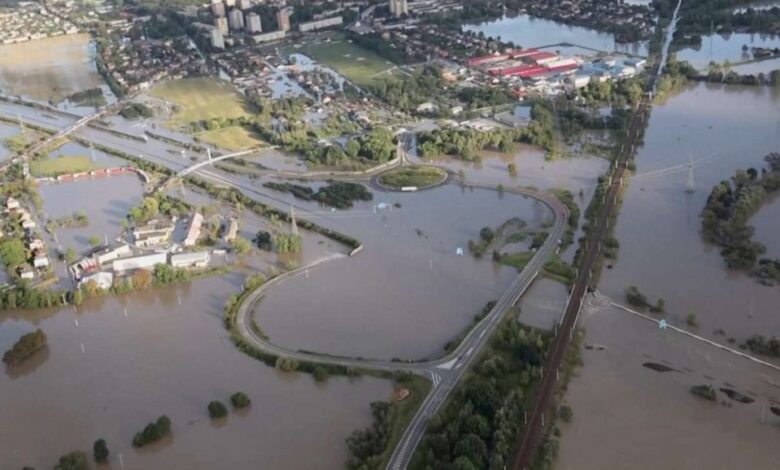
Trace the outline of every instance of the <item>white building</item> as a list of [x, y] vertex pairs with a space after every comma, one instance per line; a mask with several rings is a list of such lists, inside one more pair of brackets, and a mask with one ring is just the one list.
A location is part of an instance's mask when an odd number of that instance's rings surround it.
[[187, 227], [187, 231], [185, 239], [183, 243], [184, 247], [194, 246], [197, 242], [198, 238], [200, 237], [203, 220], [203, 217], [198, 211], [191, 216]]
[[408, 15], [409, 11], [407, 0], [389, 0], [389, 8], [392, 15], [399, 17], [403, 15]]
[[321, 20], [307, 22], [299, 24], [298, 29], [299, 27], [300, 32], [304, 32], [328, 28], [329, 27], [338, 26], [343, 24], [343, 18], [340, 16], [335, 16], [337, 17], [328, 18]]
[[212, 48], [217, 49], [224, 49], [225, 47], [224, 38], [222, 32], [218, 29], [215, 28], [210, 31], [210, 43]]
[[277, 11], [276, 15], [278, 28], [278, 29], [285, 32], [290, 30], [290, 20], [291, 10], [287, 8], [282, 8]]
[[228, 14], [229, 25], [230, 29], [235, 30], [242, 30], [244, 27], [244, 16], [242, 11], [238, 9], [232, 9]]
[[96, 285], [99, 289], [106, 290], [110, 289], [113, 284], [113, 274], [109, 272], [96, 272], [81, 279], [79, 283], [78, 282], [78, 287], [81, 288], [91, 281], [94, 281]]
[[216, 2], [211, 4], [212, 13], [217, 17], [224, 17], [225, 15], [225, 5], [220, 1], [221, 2]]
[[215, 21], [215, 25], [217, 29], [223, 36], [228, 34], [229, 30], [228, 25], [228, 19], [224, 17], [218, 17]]
[[117, 259], [130, 255], [132, 251], [129, 245], [124, 244], [114, 248], [108, 248], [99, 252], [95, 253], [94, 257], [96, 262], [98, 266], [105, 264]]
[[260, 16], [254, 12], [250, 12], [246, 17], [246, 28], [248, 33], [254, 34], [262, 32], [262, 25]]
[[134, 244], [138, 247], [145, 248], [168, 243], [172, 234], [174, 228], [172, 224], [163, 223], [158, 221], [152, 221], [144, 227], [138, 227], [133, 230]]
[[237, 5], [238, 8], [242, 10], [246, 10], [252, 7], [252, 3], [251, 0], [238, 0]]
[[286, 30], [279, 30], [267, 33], [259, 34], [252, 36], [252, 40], [256, 43], [268, 42], [285, 38], [286, 34]]
[[199, 252], [190, 252], [171, 255], [170, 265], [175, 268], [188, 268], [192, 267], [199, 268], [207, 267], [210, 260], [210, 253], [207, 251], [203, 251]]
[[149, 270], [154, 268], [155, 265], [167, 263], [167, 253], [155, 253], [152, 254], [120, 259], [115, 260], [112, 265], [113, 271], [118, 273], [138, 269], [145, 269]]

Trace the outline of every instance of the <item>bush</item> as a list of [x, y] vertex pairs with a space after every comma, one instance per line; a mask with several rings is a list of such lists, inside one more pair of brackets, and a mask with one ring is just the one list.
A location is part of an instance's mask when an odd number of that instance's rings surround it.
[[30, 356], [36, 351], [46, 345], [47, 338], [45, 334], [40, 328], [35, 331], [24, 335], [7, 351], [3, 354], [3, 362], [8, 366], [13, 366], [20, 363]]
[[312, 374], [316, 382], [322, 382], [326, 381], [329, 375], [327, 371], [322, 367], [320, 366], [316, 366], [313, 371]]
[[109, 451], [106, 444], [105, 440], [101, 438], [101, 439], [96, 440], [93, 446], [93, 455], [95, 462], [99, 463], [106, 462], [109, 455]]
[[230, 400], [234, 408], [239, 409], [248, 407], [251, 403], [251, 401], [245, 393], [241, 392], [238, 392], [231, 395]]
[[142, 431], [135, 434], [132, 443], [134, 447], [142, 447], [146, 445], [157, 441], [170, 434], [171, 430], [171, 421], [167, 416], [161, 415], [156, 421], [148, 424]]
[[226, 406], [221, 402], [216, 400], [212, 401], [208, 404], [208, 411], [210, 418], [214, 419], [221, 418], [225, 417], [228, 413]]
[[275, 362], [275, 367], [280, 370], [290, 372], [297, 370], [299, 364], [295, 359], [281, 356], [279, 356]]
[[711, 401], [715, 401], [717, 397], [715, 389], [710, 385], [699, 385], [691, 387], [690, 392], [695, 395], [706, 399]]
[[559, 416], [563, 422], [567, 423], [571, 422], [571, 421], [573, 417], [573, 411], [570, 406], [566, 405], [564, 405], [560, 407], [559, 412]]
[[59, 458], [58, 464], [53, 468], [56, 470], [87, 470], [88, 468], [86, 454], [80, 451], [74, 451]]

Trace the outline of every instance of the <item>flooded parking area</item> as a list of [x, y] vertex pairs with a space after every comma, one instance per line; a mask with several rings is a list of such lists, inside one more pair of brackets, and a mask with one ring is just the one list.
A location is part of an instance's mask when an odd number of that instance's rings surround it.
[[[371, 424], [369, 402], [388, 399], [392, 389], [390, 382], [371, 378], [332, 378], [320, 385], [307, 375], [281, 373], [236, 350], [222, 325], [222, 308], [227, 296], [238, 291], [243, 278], [235, 273], [221, 277], [196, 280], [193, 284], [117, 297], [93, 299], [78, 308], [29, 312], [3, 312], [0, 316], [0, 348], [5, 350], [22, 334], [41, 327], [49, 338], [47, 350], [38, 352], [25, 369], [0, 374], [0, 421], [16, 425], [0, 427], [0, 459], [7, 468], [35, 467], [50, 468], [59, 456], [76, 449], [90, 451], [95, 439], [104, 438], [109, 445], [113, 468], [119, 468], [119, 454], [125, 469], [211, 469], [219, 467], [246, 469], [262, 467], [308, 469], [341, 468], [348, 455], [344, 439], [354, 430]], [[132, 435], [162, 413], [171, 417], [173, 438], [140, 451], [131, 446]], [[210, 400], [226, 401], [236, 391], [244, 391], [253, 401], [247, 413], [231, 412], [225, 423], [211, 422], [205, 409]]]
[[[350, 211], [323, 216], [342, 231], [361, 240], [365, 246], [359, 255], [326, 263], [273, 287], [255, 309], [255, 320], [274, 343], [289, 348], [352, 356], [415, 359], [441, 355], [444, 344], [465, 328], [487, 301], [498, 298], [517, 273], [514, 269], [497, 265], [487, 255], [477, 260], [467, 250], [468, 241], [478, 239], [480, 228], [487, 226], [494, 228], [511, 218], [518, 217], [526, 221], [529, 228], [542, 226], [551, 219], [551, 213], [542, 203], [507, 192], [503, 194], [493, 190], [464, 188], [452, 184], [416, 193], [375, 193], [373, 204], [401, 205], [375, 211], [371, 204], [360, 204]], [[464, 251], [464, 256], [458, 256], [458, 247]]]

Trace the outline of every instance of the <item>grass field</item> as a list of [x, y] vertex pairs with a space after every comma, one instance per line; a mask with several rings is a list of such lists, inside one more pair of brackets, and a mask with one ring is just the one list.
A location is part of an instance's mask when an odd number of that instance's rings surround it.
[[30, 163], [30, 170], [33, 175], [38, 176], [52, 176], [93, 170], [99, 168], [93, 163], [89, 157], [81, 155], [73, 155], [71, 156], [64, 156], [53, 158], [38, 159], [34, 160]]
[[446, 173], [441, 169], [430, 167], [406, 167], [390, 171], [380, 176], [379, 181], [382, 184], [393, 188], [412, 187], [423, 188], [440, 183], [447, 177]]
[[534, 254], [533, 252], [520, 252], [516, 253], [512, 253], [501, 257], [501, 264], [513, 267], [519, 272], [523, 270], [527, 263], [530, 261]]
[[205, 131], [194, 134], [198, 141], [210, 144], [231, 151], [239, 151], [251, 148], [259, 145], [263, 143], [259, 136], [251, 131], [243, 127], [236, 126], [210, 131]]
[[229, 83], [215, 78], [189, 78], [169, 81], [151, 89], [149, 93], [153, 96], [176, 104], [177, 109], [169, 124], [176, 127], [187, 126], [192, 122], [214, 118], [234, 118], [251, 114], [252, 111], [244, 97]]
[[288, 49], [286, 53], [301, 53], [336, 71], [352, 82], [359, 86], [370, 84], [379, 73], [383, 76], [390, 76], [385, 72], [397, 65], [386, 60], [373, 52], [348, 42], [342, 35], [333, 34], [329, 43], [308, 43], [297, 49]]

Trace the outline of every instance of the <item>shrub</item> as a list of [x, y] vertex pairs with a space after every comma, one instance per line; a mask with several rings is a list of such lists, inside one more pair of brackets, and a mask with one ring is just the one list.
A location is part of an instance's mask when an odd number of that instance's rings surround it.
[[109, 455], [109, 451], [106, 444], [105, 440], [101, 438], [101, 439], [96, 440], [93, 446], [93, 455], [95, 462], [101, 463], [107, 461]]
[[59, 458], [58, 464], [53, 468], [56, 470], [87, 470], [87, 457], [82, 451], [74, 451]]
[[711, 385], [700, 385], [691, 387], [690, 392], [691, 393], [711, 401], [715, 401], [717, 397], [715, 390]]
[[36, 351], [46, 344], [47, 338], [45, 334], [40, 328], [35, 331], [24, 335], [7, 351], [3, 354], [3, 362], [10, 367], [18, 364], [30, 356]]
[[142, 431], [135, 434], [132, 442], [134, 447], [142, 447], [146, 445], [157, 441], [170, 434], [171, 421], [167, 416], [161, 415], [156, 421], [148, 424]]
[[314, 378], [317, 382], [322, 382], [326, 381], [329, 375], [327, 371], [322, 367], [320, 366], [316, 366], [313, 371], [312, 374]]
[[241, 392], [238, 392], [231, 395], [230, 400], [234, 408], [239, 409], [248, 407], [251, 403], [251, 401], [245, 393]]
[[281, 356], [276, 359], [275, 366], [276, 368], [283, 371], [290, 372], [297, 370], [299, 364], [295, 359]]
[[210, 418], [214, 419], [221, 418], [225, 417], [227, 415], [228, 411], [225, 405], [221, 401], [213, 400], [208, 405], [208, 411]]

